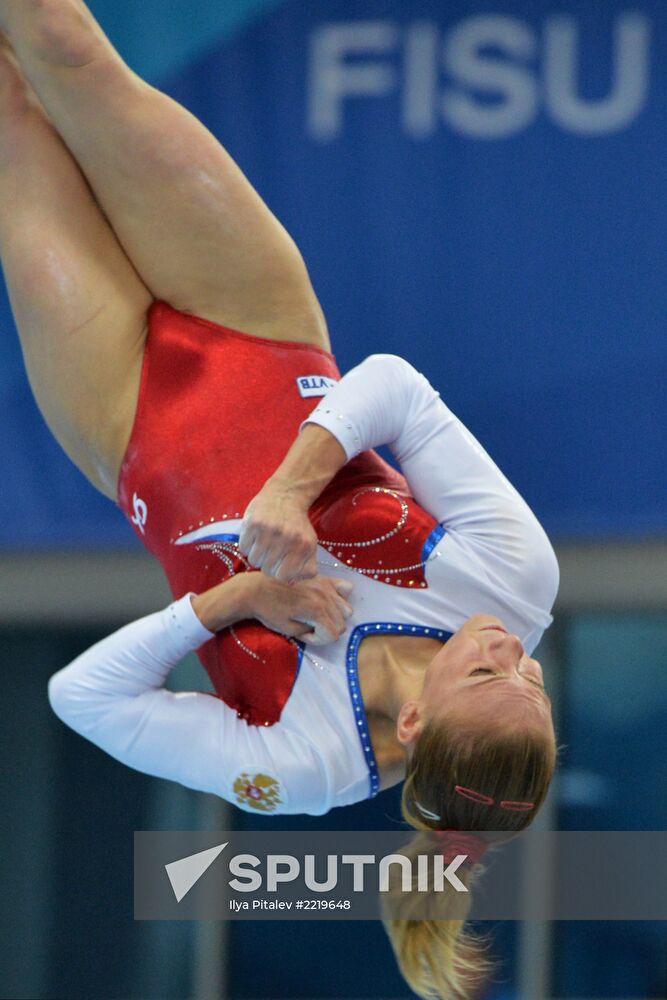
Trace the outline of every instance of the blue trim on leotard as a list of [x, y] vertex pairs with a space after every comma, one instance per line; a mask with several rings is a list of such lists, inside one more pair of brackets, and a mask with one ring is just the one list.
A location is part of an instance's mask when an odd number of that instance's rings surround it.
[[426, 636], [447, 641], [453, 633], [436, 628], [417, 625], [380, 622], [357, 626], [351, 633], [346, 656], [346, 671], [349, 690], [359, 737], [369, 772], [370, 797], [374, 797], [379, 791], [380, 777], [370, 737], [368, 722], [359, 685], [357, 660], [360, 643], [368, 634], [394, 634], [420, 636]]
[[212, 541], [224, 541], [237, 543], [240, 537], [238, 533], [234, 534], [228, 533], [212, 533], [200, 537], [193, 540], [193, 544]]
[[437, 524], [434, 528], [425, 541], [422, 549], [421, 560], [425, 564], [434, 548], [444, 536], [446, 534], [446, 530], [441, 524]]

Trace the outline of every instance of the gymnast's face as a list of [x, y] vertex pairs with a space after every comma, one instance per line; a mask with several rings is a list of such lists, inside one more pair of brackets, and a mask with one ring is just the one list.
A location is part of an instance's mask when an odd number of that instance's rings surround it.
[[468, 619], [464, 624], [436, 654], [427, 666], [420, 698], [403, 706], [398, 725], [398, 737], [403, 744], [413, 741], [427, 722], [445, 716], [472, 717], [483, 723], [486, 718], [491, 723], [500, 717], [509, 722], [526, 722], [553, 731], [550, 700], [544, 691], [542, 669], [539, 663], [526, 654], [518, 637], [510, 633], [499, 618], [480, 614]]

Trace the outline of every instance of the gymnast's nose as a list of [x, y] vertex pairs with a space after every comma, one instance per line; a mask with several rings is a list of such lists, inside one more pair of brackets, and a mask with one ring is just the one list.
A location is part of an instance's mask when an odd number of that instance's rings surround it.
[[511, 634], [503, 634], [499, 632], [494, 634], [489, 643], [489, 652], [494, 656], [498, 663], [504, 666], [509, 666], [517, 664], [525, 654], [524, 648], [518, 636]]

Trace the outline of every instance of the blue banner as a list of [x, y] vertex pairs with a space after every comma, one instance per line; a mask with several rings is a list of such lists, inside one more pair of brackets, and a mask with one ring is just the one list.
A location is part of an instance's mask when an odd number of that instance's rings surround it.
[[[301, 248], [328, 319], [335, 351], [343, 371], [373, 351], [400, 353], [422, 370], [495, 458], [556, 538], [664, 534], [667, 524], [667, 477], [666, 198], [667, 7], [661, 2], [498, 0], [410, 0], [292, 0], [288, 2], [155, 4], [117, 0], [92, 6], [132, 65], [189, 107], [223, 142]], [[31, 399], [5, 300], [0, 303], [4, 421], [0, 454], [6, 472], [0, 498], [0, 543], [7, 547], [76, 544], [89, 546], [131, 544], [129, 532], [113, 505], [95, 494], [52, 443]]]

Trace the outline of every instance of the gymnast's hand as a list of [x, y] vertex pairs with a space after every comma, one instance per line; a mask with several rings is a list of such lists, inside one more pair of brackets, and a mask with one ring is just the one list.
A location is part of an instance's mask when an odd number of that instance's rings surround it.
[[317, 645], [321, 645], [337, 640], [346, 631], [346, 619], [352, 615], [352, 608], [348, 601], [352, 588], [351, 582], [322, 576], [288, 585], [256, 572], [247, 572], [236, 575], [192, 599], [193, 607], [201, 622], [212, 632], [217, 632], [241, 620], [254, 618], [273, 631]]
[[315, 577], [317, 573], [317, 537], [308, 517], [308, 510], [346, 461], [346, 452], [332, 433], [314, 423], [308, 423], [299, 433], [281, 464], [250, 503], [245, 512], [240, 532], [239, 547], [252, 566], [283, 582], [290, 583]]
[[346, 629], [346, 621], [352, 614], [352, 607], [346, 599], [351, 594], [352, 584], [347, 581], [320, 576], [291, 585], [267, 578], [261, 573], [245, 574], [256, 578], [259, 584], [254, 601], [254, 617], [268, 628], [286, 635], [296, 637], [314, 645], [322, 645], [339, 639]]
[[287, 583], [314, 578], [317, 574], [316, 552], [317, 548], [317, 537], [308, 517], [308, 507], [302, 494], [289, 483], [271, 478], [246, 508], [240, 531], [239, 542], [240, 552], [246, 556], [250, 565], [281, 582]]

